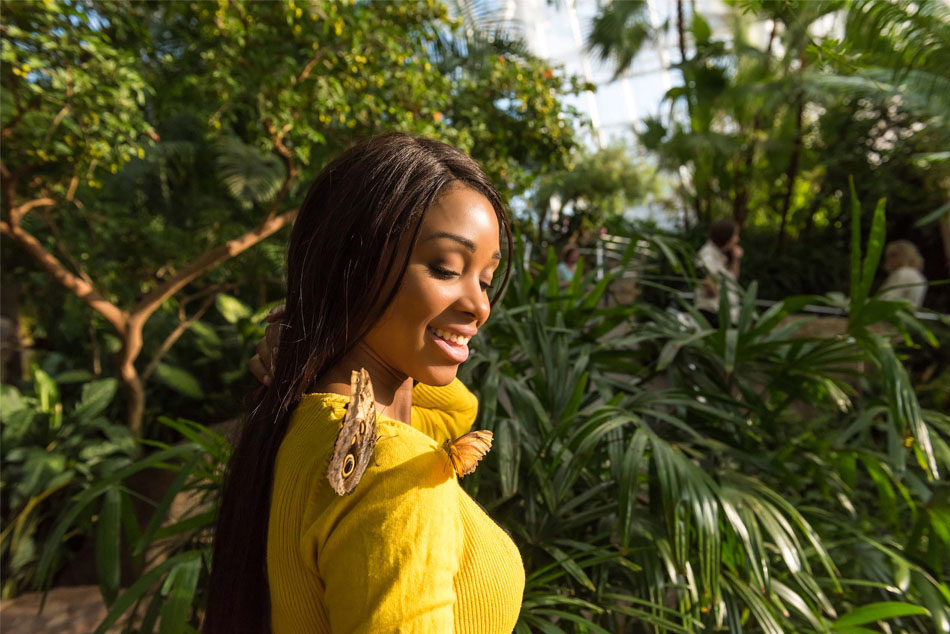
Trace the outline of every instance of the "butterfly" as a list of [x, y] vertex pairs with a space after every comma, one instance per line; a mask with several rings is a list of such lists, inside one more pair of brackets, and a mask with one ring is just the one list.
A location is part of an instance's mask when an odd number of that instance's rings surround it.
[[333, 489], [341, 496], [351, 493], [358, 484], [371, 459], [377, 441], [376, 428], [376, 414], [374, 394], [369, 375], [365, 369], [351, 373], [351, 397], [333, 448], [327, 472], [327, 477]]
[[491, 431], [485, 430], [477, 430], [468, 433], [452, 441], [446, 440], [443, 446], [455, 471], [460, 478], [475, 471], [477, 463], [491, 450], [493, 435]]

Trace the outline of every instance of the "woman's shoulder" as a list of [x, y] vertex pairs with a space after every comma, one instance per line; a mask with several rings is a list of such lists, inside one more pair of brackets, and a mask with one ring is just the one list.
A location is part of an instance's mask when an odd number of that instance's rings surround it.
[[[296, 463], [301, 467], [321, 466], [326, 467], [346, 412], [349, 397], [335, 394], [308, 394], [303, 397], [295, 410], [287, 433], [281, 445], [278, 461], [284, 463]], [[384, 416], [377, 416], [376, 425], [377, 441], [371, 466], [386, 469], [400, 467], [411, 468], [413, 459], [424, 454], [443, 453], [439, 444], [423, 432], [403, 423]]]
[[925, 276], [918, 270], [912, 267], [906, 266], [896, 268], [889, 276], [890, 279], [904, 283], [914, 283], [925, 282], [926, 280]]

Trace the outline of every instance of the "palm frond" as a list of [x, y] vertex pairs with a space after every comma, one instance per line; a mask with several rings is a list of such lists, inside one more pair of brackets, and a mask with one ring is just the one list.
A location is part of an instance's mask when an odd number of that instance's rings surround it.
[[273, 200], [280, 188], [286, 175], [285, 167], [276, 155], [265, 153], [255, 147], [246, 144], [234, 135], [223, 135], [214, 142], [217, 153], [215, 164], [218, 173], [231, 195], [246, 209], [256, 204], [265, 204]]
[[595, 17], [586, 44], [588, 50], [597, 54], [602, 61], [612, 60], [615, 64], [615, 77], [619, 76], [629, 69], [634, 59], [643, 47], [653, 36], [653, 29], [649, 20], [649, 6], [646, 0], [620, 0], [606, 4], [599, 14]]

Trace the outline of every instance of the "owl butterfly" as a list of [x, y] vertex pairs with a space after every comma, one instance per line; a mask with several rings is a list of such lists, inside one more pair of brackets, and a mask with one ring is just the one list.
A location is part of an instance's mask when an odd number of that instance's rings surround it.
[[477, 463], [491, 450], [493, 435], [491, 431], [485, 430], [476, 430], [468, 433], [453, 441], [446, 441], [443, 446], [455, 471], [460, 478], [473, 472], [476, 468]]
[[377, 441], [376, 428], [376, 414], [374, 394], [369, 375], [365, 369], [351, 373], [351, 398], [332, 452], [327, 472], [327, 477], [332, 487], [339, 496], [351, 493], [355, 489], [370, 461]]

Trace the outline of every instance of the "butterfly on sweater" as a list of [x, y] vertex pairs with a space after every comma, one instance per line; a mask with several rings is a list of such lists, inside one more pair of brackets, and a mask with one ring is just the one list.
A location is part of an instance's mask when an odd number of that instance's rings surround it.
[[349, 494], [356, 488], [371, 459], [377, 442], [375, 397], [369, 375], [365, 368], [358, 371], [353, 371], [351, 377], [351, 398], [335, 442], [327, 471], [327, 477], [333, 489], [341, 496]]
[[443, 446], [456, 473], [460, 478], [475, 471], [477, 464], [491, 449], [493, 437], [492, 432], [487, 430], [477, 430], [468, 433], [452, 441], [446, 440]]
[[[327, 478], [335, 492], [341, 496], [353, 493], [371, 460], [377, 442], [375, 396], [368, 372], [362, 369], [351, 374], [351, 398], [347, 405], [346, 412], [335, 442], [327, 471]], [[475, 430], [451, 441], [445, 441], [443, 447], [456, 474], [461, 478], [475, 471], [477, 464], [492, 448], [493, 432], [486, 430]]]

